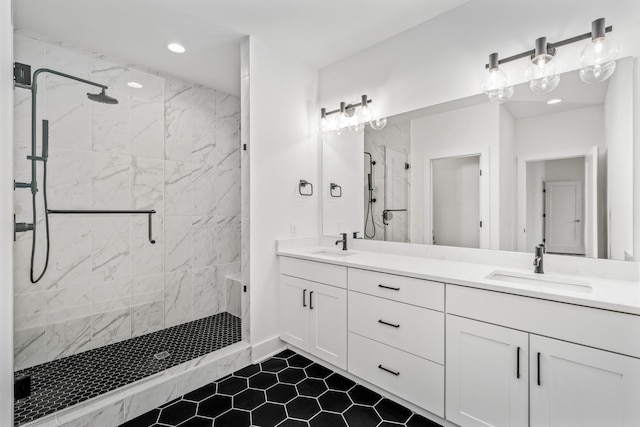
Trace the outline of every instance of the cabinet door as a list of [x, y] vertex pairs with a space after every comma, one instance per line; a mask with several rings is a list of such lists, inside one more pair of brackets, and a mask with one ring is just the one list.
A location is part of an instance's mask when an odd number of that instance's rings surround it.
[[446, 315], [446, 419], [463, 427], [474, 426], [528, 426], [528, 334], [523, 332], [454, 316]]
[[342, 369], [346, 369], [347, 325], [346, 317], [347, 305], [347, 293], [345, 289], [315, 283], [309, 295], [310, 329], [310, 336], [309, 351], [313, 354]]
[[640, 360], [608, 352], [535, 335], [530, 336], [530, 345], [531, 379], [530, 377], [531, 427], [551, 426], [576, 427], [614, 426], [623, 427], [640, 426]]
[[280, 275], [280, 335], [281, 339], [303, 350], [309, 350], [309, 295], [314, 283], [284, 275]]

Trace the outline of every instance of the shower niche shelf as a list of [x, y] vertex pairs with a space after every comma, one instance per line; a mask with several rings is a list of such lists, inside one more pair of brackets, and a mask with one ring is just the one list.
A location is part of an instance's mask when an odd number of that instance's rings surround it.
[[89, 214], [97, 214], [102, 215], [107, 214], [143, 214], [148, 215], [148, 239], [151, 244], [155, 244], [157, 242], [152, 238], [153, 233], [152, 228], [152, 215], [157, 212], [154, 210], [64, 210], [48, 209], [46, 213], [53, 214], [80, 214], [84, 215]]

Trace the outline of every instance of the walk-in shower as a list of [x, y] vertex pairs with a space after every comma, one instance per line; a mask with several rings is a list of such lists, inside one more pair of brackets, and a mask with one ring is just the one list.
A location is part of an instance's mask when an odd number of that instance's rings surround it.
[[[238, 363], [247, 363], [248, 340], [248, 291], [239, 278], [242, 263], [240, 185], [240, 99], [236, 96], [133, 64], [116, 57], [19, 29], [14, 34], [15, 81], [14, 100], [14, 205], [16, 240], [14, 244], [14, 376], [17, 393], [14, 405], [14, 425], [73, 418], [90, 398], [92, 408], [112, 402], [113, 396], [130, 396], [172, 381], [183, 393], [215, 380]], [[126, 420], [114, 417], [112, 426]]]
[[[364, 154], [369, 156], [369, 171], [367, 177], [367, 189], [368, 193], [367, 206], [367, 210], [365, 218], [365, 224], [364, 231], [365, 237], [371, 239], [375, 237], [376, 233], [376, 226], [374, 220], [374, 213], [373, 204], [377, 201], [373, 196], [374, 187], [373, 186], [373, 166], [376, 165], [376, 161], [374, 161], [372, 155], [368, 152], [364, 152]], [[368, 226], [369, 222], [371, 222], [371, 227]], [[371, 233], [367, 232], [371, 229]]]
[[[100, 88], [103, 90], [99, 94], [87, 93], [88, 100], [109, 104], [118, 104], [118, 100], [105, 94], [108, 86], [50, 69], [42, 68], [35, 71], [32, 79], [30, 74], [31, 66], [17, 63], [13, 68], [17, 71], [14, 73], [15, 87], [31, 90], [31, 155], [26, 158], [31, 161], [31, 182], [14, 182], [14, 188], [30, 188], [32, 197], [32, 223], [14, 223], [14, 241], [16, 233], [20, 232], [33, 231], [30, 265], [30, 279], [32, 283], [36, 283], [42, 279], [48, 267], [50, 255], [50, 244], [49, 215], [47, 195], [47, 164], [49, 148], [49, 120], [42, 120], [42, 140], [41, 155], [37, 157], [37, 107], [38, 77], [45, 72]], [[37, 162], [42, 162], [43, 170], [42, 192], [44, 205], [44, 215], [46, 242], [46, 248], [44, 265], [40, 274], [35, 274], [34, 269], [36, 248], [37, 218], [36, 198], [38, 190], [37, 179]]]

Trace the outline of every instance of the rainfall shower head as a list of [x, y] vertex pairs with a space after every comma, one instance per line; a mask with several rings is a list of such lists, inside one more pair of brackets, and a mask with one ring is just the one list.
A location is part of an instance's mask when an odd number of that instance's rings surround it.
[[87, 93], [87, 97], [91, 100], [97, 102], [107, 104], [118, 104], [118, 100], [114, 98], [107, 95], [106, 94], [104, 87], [101, 92], [100, 94]]

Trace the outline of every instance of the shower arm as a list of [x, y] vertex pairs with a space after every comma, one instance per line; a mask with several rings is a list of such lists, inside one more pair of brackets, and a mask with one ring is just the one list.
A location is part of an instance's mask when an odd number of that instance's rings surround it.
[[34, 72], [32, 85], [27, 85], [19, 83], [15, 83], [15, 86], [25, 89], [29, 89], [32, 93], [31, 98], [32, 98], [31, 143], [31, 154], [28, 158], [32, 163], [32, 174], [30, 183], [14, 182], [14, 188], [30, 188], [33, 195], [37, 194], [36, 173], [35, 161], [44, 161], [44, 158], [36, 156], [36, 137], [37, 133], [36, 128], [37, 100], [37, 81], [40, 74], [44, 73], [48, 73], [86, 84], [98, 87], [104, 90], [108, 89], [108, 86], [58, 71], [46, 68], [40, 68]]

